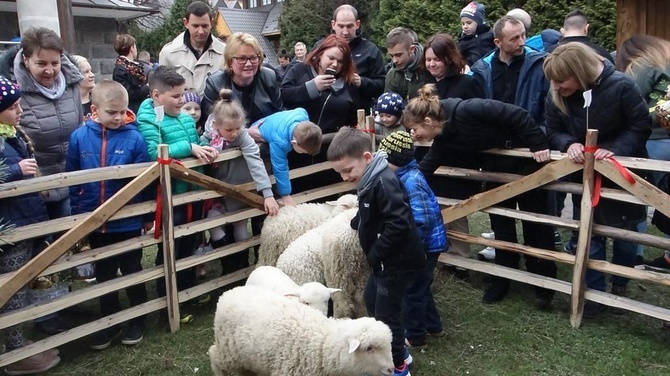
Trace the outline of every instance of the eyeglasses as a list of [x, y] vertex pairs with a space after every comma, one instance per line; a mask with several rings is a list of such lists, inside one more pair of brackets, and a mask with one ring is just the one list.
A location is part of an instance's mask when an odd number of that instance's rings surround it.
[[250, 62], [254, 64], [258, 63], [259, 59], [259, 55], [254, 55], [252, 56], [233, 56], [233, 58], [236, 62], [236, 63], [240, 65], [244, 65], [248, 62]]

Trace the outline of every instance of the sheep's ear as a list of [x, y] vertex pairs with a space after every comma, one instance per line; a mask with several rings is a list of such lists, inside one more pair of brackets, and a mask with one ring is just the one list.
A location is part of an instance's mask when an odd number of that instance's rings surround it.
[[339, 203], [336, 201], [326, 201], [325, 204], [331, 206], [337, 206]]
[[291, 289], [283, 293], [284, 296], [290, 298], [300, 298], [300, 291], [295, 289]]
[[349, 339], [349, 349], [348, 353], [350, 354], [356, 351], [360, 345], [360, 341], [354, 338], [350, 338], [352, 339]]
[[329, 293], [331, 296], [335, 293], [337, 292], [341, 292], [342, 291], [341, 289], [333, 288], [329, 288], [327, 289]]

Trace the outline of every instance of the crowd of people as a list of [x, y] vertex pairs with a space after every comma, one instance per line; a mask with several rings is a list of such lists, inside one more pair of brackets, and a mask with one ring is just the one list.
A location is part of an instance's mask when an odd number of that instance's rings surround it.
[[[388, 324], [393, 334], [394, 375], [409, 375], [409, 348], [424, 346], [428, 337], [444, 333], [430, 288], [440, 251], [471, 258], [470, 244], [447, 239], [435, 195], [462, 200], [500, 183], [478, 183], [432, 175], [441, 165], [523, 175], [534, 173], [550, 160], [550, 149], [565, 152], [573, 163], [584, 163], [584, 153], [593, 152], [596, 159], [630, 156], [669, 160], [668, 134], [652, 116], [657, 102], [665, 100], [670, 78], [670, 42], [650, 36], [636, 36], [622, 43], [616, 57], [589, 39], [587, 15], [577, 10], [566, 15], [561, 31], [547, 29], [530, 38], [531, 15], [517, 8], [489, 25], [484, 4], [472, 2], [459, 13], [462, 30], [456, 37], [440, 32], [421, 42], [414, 31], [400, 26], [389, 31], [385, 42], [391, 64], [386, 64], [379, 48], [363, 36], [357, 10], [349, 4], [335, 8], [331, 22], [332, 33], [309, 49], [302, 41], [295, 44], [293, 57], [281, 50], [277, 68], [268, 65], [259, 41], [249, 33], [237, 32], [222, 42], [212, 34], [212, 9], [204, 2], [194, 1], [186, 8], [183, 31], [160, 50], [158, 67], [150, 64], [130, 34], [118, 35], [113, 46], [118, 55], [111, 79], [97, 83], [86, 57], [68, 55], [55, 31], [44, 28], [26, 30], [19, 45], [0, 54], [0, 155], [9, 169], [7, 181], [108, 166], [156, 161], [159, 143], [169, 145], [169, 159], [197, 158], [208, 165], [195, 169], [230, 184], [254, 182], [268, 216], [276, 215], [281, 205], [296, 205], [290, 195], [342, 179], [355, 183], [361, 209], [352, 222], [373, 273], [364, 292], [368, 314]], [[126, 180], [106, 180], [0, 200], [0, 217], [21, 226], [94, 210], [126, 184]], [[646, 210], [641, 206], [605, 200], [596, 209], [596, 222], [633, 231], [646, 232]], [[153, 217], [133, 217], [107, 222], [88, 238], [93, 249], [139, 236], [153, 227]], [[565, 197], [538, 188], [500, 203], [502, 207], [549, 215], [560, 215]], [[90, 348], [104, 350], [119, 336], [124, 345], [136, 345], [144, 339], [145, 319], [140, 317], [93, 334]], [[227, 198], [222, 200], [174, 207], [175, 226], [244, 208], [244, 203]], [[102, 282], [141, 270], [142, 249], [96, 261], [96, 279]], [[17, 270], [54, 238], [50, 237], [3, 246], [0, 256], [0, 273]], [[4, 367], [7, 375], [32, 374], [49, 370], [60, 362], [57, 350], [49, 350]], [[553, 226], [521, 220], [525, 245], [550, 250], [562, 239]], [[250, 238], [247, 220], [209, 230], [210, 246], [215, 248]], [[642, 257], [641, 247], [627, 240], [614, 240], [613, 264], [631, 267]], [[519, 243], [515, 219], [491, 213], [491, 230], [497, 240]], [[377, 154], [370, 149], [369, 135], [356, 129], [359, 108], [375, 116], [375, 133], [384, 137]], [[501, 301], [510, 291], [510, 280], [493, 276], [481, 300], [487, 305]], [[175, 240], [176, 258], [189, 257], [206, 245], [197, 233]], [[288, 170], [330, 160], [333, 170], [290, 181]], [[36, 327], [49, 335], [65, 331], [68, 324], [56, 313], [35, 320]], [[526, 256], [524, 265], [529, 272], [556, 278], [555, 262]], [[533, 160], [479, 154], [489, 148], [530, 148]], [[179, 291], [194, 286], [204, 270], [192, 267], [176, 273]], [[221, 259], [224, 274], [249, 266], [249, 256], [243, 252]], [[20, 325], [5, 330], [7, 351], [27, 345]], [[519, 269], [520, 254], [495, 248], [495, 264]], [[122, 310], [117, 292], [100, 297], [100, 312], [107, 316]], [[147, 302], [147, 288], [142, 283], [126, 288], [131, 306]], [[603, 273], [588, 270], [587, 287], [606, 292], [608, 284]], [[537, 287], [534, 292], [535, 304], [543, 310], [551, 306], [554, 291]], [[592, 259], [605, 259], [605, 237], [593, 235], [589, 252]], [[27, 306], [25, 288], [2, 307], [2, 313]], [[587, 128], [599, 130], [599, 147], [592, 152], [584, 147]], [[213, 163], [218, 154], [230, 148], [241, 148], [243, 158]], [[612, 276], [611, 293], [625, 297], [628, 279]], [[584, 309], [584, 317], [597, 317], [605, 307], [589, 300]], [[197, 188], [184, 181], [175, 181], [171, 192], [180, 194]], [[467, 217], [447, 224], [453, 230], [469, 233]], [[667, 175], [655, 172], [649, 179], [661, 188], [668, 185]], [[649, 263], [670, 269], [670, 253]], [[156, 198], [156, 187], [133, 199], [137, 202]], [[591, 91], [590, 117], [585, 116], [583, 92]], [[191, 322], [194, 312], [183, 307], [181, 323]], [[258, 234], [263, 218], [251, 221], [251, 233]], [[158, 278], [156, 295], [165, 296], [164, 280]], [[192, 299], [194, 305], [208, 303], [209, 294]], [[573, 196], [573, 210], [578, 220], [579, 197]], [[467, 271], [450, 268], [460, 278], [467, 278]], [[574, 233], [565, 250], [574, 250], [576, 237]], [[163, 264], [163, 252], [158, 249], [155, 264]], [[268, 169], [277, 178], [273, 192]], [[566, 179], [581, 182], [578, 173]]]

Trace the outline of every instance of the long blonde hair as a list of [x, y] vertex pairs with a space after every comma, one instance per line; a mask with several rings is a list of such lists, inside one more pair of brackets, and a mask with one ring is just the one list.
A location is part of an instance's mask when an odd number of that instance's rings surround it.
[[[579, 82], [582, 90], [588, 90], [596, 81], [602, 71], [604, 58], [597, 54], [594, 50], [582, 43], [576, 42], [572, 42], [557, 47], [551, 54], [546, 57], [543, 66], [544, 72], [548, 80], [561, 82], [573, 78]], [[567, 107], [563, 98], [552, 86], [551, 93], [551, 98], [558, 109], [566, 115], [568, 114]]]
[[446, 115], [441, 105], [437, 92], [436, 85], [432, 84], [426, 84], [418, 90], [418, 96], [410, 100], [406, 107], [401, 119], [401, 124], [414, 123], [414, 124], [423, 123], [426, 117], [429, 117], [437, 121], [441, 124], [446, 120]]
[[650, 35], [635, 35], [623, 42], [617, 51], [616, 64], [617, 70], [622, 71], [635, 79], [641, 67], [655, 67], [665, 71], [670, 65], [670, 41]]

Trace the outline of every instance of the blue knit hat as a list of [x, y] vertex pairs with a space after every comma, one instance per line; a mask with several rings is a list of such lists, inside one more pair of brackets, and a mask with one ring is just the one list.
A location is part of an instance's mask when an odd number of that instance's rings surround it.
[[473, 1], [469, 3], [466, 7], [461, 10], [460, 16], [461, 18], [465, 17], [470, 19], [477, 23], [478, 25], [482, 25], [484, 23], [485, 15], [485, 5], [477, 3]]
[[399, 117], [401, 116], [404, 110], [404, 102], [402, 98], [398, 93], [388, 92], [381, 95], [378, 99], [376, 107], [376, 111], [380, 114], [387, 114]]
[[19, 100], [21, 96], [21, 92], [17, 84], [8, 79], [3, 76], [0, 76], [0, 112], [2, 112], [13, 105], [15, 102]]
[[188, 91], [183, 94], [184, 103], [187, 103], [191, 102], [195, 103], [199, 105], [201, 104], [201, 100], [200, 96], [196, 93], [191, 91]]

